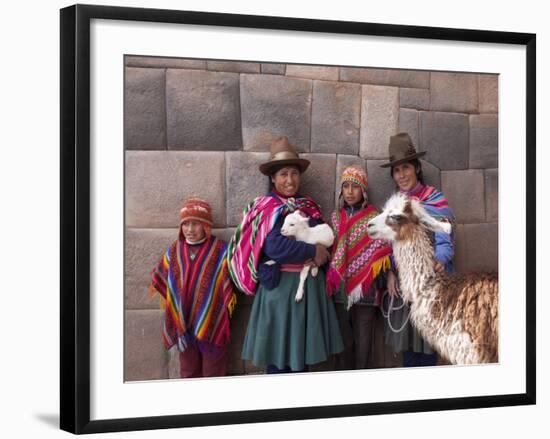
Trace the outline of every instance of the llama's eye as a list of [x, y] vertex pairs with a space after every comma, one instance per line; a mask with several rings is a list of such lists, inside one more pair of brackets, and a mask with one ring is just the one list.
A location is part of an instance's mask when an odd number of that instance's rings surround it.
[[403, 215], [399, 214], [392, 214], [394, 215], [390, 215], [390, 219], [392, 219], [394, 221], [399, 221], [403, 219]]

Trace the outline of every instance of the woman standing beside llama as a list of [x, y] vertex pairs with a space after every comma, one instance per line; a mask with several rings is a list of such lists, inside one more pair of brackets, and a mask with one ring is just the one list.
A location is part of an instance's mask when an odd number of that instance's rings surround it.
[[327, 291], [331, 293], [337, 291], [335, 298], [337, 314], [345, 347], [345, 351], [336, 356], [335, 366], [337, 370], [352, 369], [364, 369], [368, 367], [368, 361], [372, 346], [377, 308], [380, 304], [381, 292], [386, 283], [384, 273], [391, 267], [390, 256], [392, 247], [383, 241], [371, 239], [367, 233], [367, 223], [378, 214], [377, 208], [368, 203], [367, 193], [368, 183], [367, 175], [364, 169], [353, 164], [344, 170], [341, 176], [340, 209], [331, 214], [331, 224], [336, 236], [333, 253], [327, 276]]
[[[454, 223], [454, 216], [443, 194], [435, 188], [424, 184], [421, 163], [418, 159], [427, 153], [425, 152], [416, 152], [415, 148], [410, 137], [407, 133], [400, 133], [390, 138], [389, 151], [389, 162], [380, 166], [385, 167], [391, 167], [391, 175], [397, 186], [399, 191], [410, 197], [418, 199], [429, 214], [433, 217]], [[391, 324], [386, 324], [386, 343], [393, 347], [394, 352], [403, 352], [403, 366], [431, 366], [437, 364], [437, 355], [429, 345], [409, 323], [405, 324], [409, 312], [407, 305], [390, 314]], [[454, 273], [453, 259], [454, 255], [454, 247], [452, 235], [442, 232], [436, 232], [433, 237], [435, 258], [434, 265], [436, 271]], [[388, 275], [388, 293], [395, 298], [398, 292], [397, 277], [393, 273]], [[403, 330], [395, 333], [395, 328], [400, 329], [405, 323]]]
[[236, 286], [247, 295], [255, 295], [243, 345], [242, 358], [252, 361], [255, 365], [267, 367], [267, 373], [297, 372], [307, 370], [308, 366], [325, 361], [330, 354], [342, 351], [343, 347], [332, 299], [326, 295], [324, 271], [320, 270], [316, 277], [307, 276], [303, 299], [297, 302], [295, 298], [304, 264], [314, 264], [319, 267], [328, 262], [329, 254], [325, 247], [297, 241], [281, 235], [281, 229], [285, 217], [290, 213], [298, 210], [309, 217], [311, 227], [322, 222], [320, 208], [312, 199], [298, 195], [301, 177], [311, 162], [300, 158], [286, 137], [280, 137], [271, 146], [271, 159], [259, 166], [260, 172], [269, 177], [271, 189], [267, 195], [258, 197], [249, 204], [243, 214], [243, 219], [230, 243], [228, 253], [229, 269]]

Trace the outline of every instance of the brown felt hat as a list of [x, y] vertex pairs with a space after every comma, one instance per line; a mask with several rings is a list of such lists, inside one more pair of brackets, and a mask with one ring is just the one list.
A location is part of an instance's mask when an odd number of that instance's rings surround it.
[[262, 173], [266, 175], [272, 175], [272, 167], [281, 167], [281, 165], [295, 165], [299, 167], [301, 173], [305, 172], [310, 163], [308, 160], [299, 158], [296, 148], [291, 144], [285, 135], [274, 140], [270, 147], [271, 156], [269, 161], [260, 165], [259, 168]]
[[408, 133], [399, 133], [390, 137], [389, 150], [389, 162], [379, 166], [386, 167], [395, 166], [412, 160], [424, 156], [427, 152], [417, 152]]

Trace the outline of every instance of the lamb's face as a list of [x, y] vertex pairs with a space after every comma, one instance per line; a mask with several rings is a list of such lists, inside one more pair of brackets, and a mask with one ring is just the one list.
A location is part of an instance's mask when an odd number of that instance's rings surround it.
[[291, 236], [297, 236], [298, 231], [305, 227], [308, 227], [308, 218], [299, 213], [299, 211], [295, 211], [285, 217], [285, 220], [281, 229], [281, 234], [286, 237]]

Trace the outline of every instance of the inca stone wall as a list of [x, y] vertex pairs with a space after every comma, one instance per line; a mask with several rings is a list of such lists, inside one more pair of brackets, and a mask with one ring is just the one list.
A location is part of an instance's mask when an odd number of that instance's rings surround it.
[[[409, 131], [419, 151], [427, 151], [423, 165], [426, 182], [442, 189], [457, 217], [455, 261], [458, 271], [498, 270], [498, 77], [493, 75], [359, 68], [139, 57], [125, 58], [126, 237], [125, 294], [125, 380], [140, 380], [178, 377], [177, 363], [161, 345], [161, 315], [158, 298], [150, 299], [147, 293], [151, 270], [167, 247], [177, 237], [178, 213], [184, 199], [194, 194], [205, 198], [213, 206], [216, 237], [229, 240], [245, 206], [253, 197], [266, 193], [269, 180], [259, 172], [258, 165], [268, 159], [269, 144], [276, 136], [285, 135], [312, 164], [302, 179], [301, 192], [314, 198], [327, 216], [337, 203], [337, 176], [348, 164], [357, 163], [367, 168], [369, 179], [369, 197], [379, 207], [395, 188], [388, 169], [378, 167], [386, 160], [389, 136], [401, 131]], [[229, 374], [262, 373], [260, 369], [240, 359], [240, 352], [252, 300], [239, 293], [239, 302], [232, 320], [232, 341]], [[372, 367], [396, 366], [400, 361], [383, 344], [379, 319]], [[330, 364], [318, 365], [315, 370], [330, 370]]]

